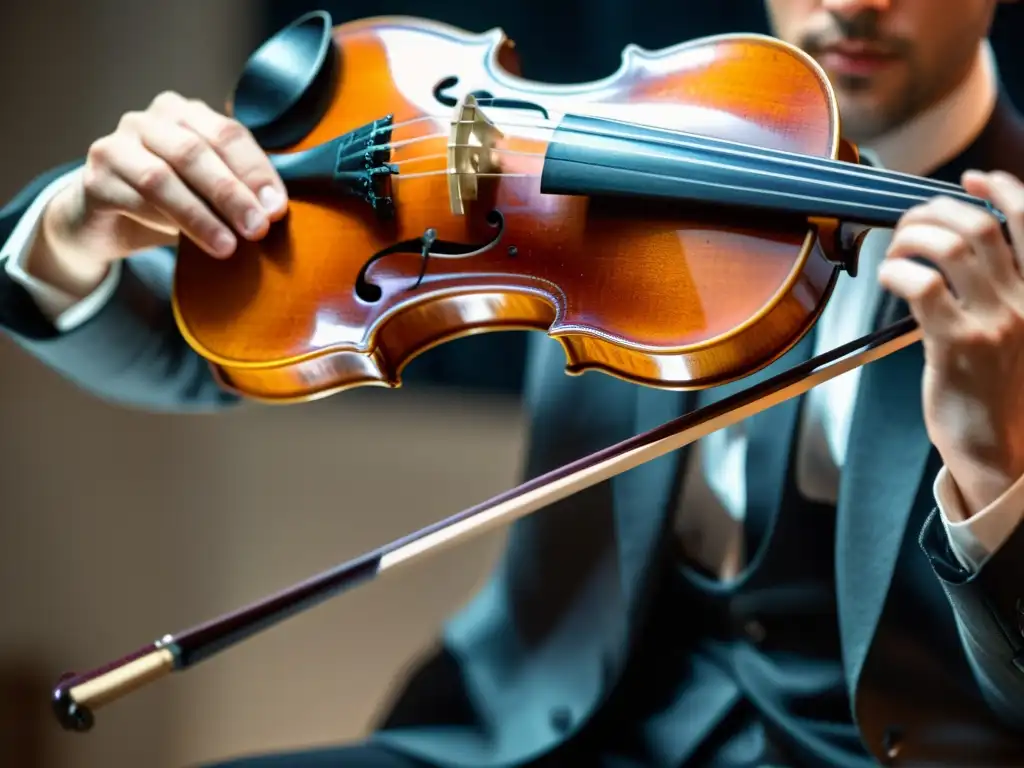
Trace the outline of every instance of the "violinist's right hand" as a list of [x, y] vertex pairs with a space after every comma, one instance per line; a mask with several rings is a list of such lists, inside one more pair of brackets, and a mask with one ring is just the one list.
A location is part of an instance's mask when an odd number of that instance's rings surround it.
[[236, 121], [218, 113], [203, 103], [169, 92], [156, 97], [146, 110], [126, 113], [114, 132], [93, 142], [80, 173], [48, 205], [27, 262], [27, 270], [37, 278], [72, 295], [85, 296], [101, 282], [112, 262], [144, 249], [174, 243], [180, 233], [189, 237], [214, 258], [227, 258], [235, 251], [239, 237], [255, 241], [265, 236], [271, 224], [287, 212], [287, 196], [284, 184], [248, 130]]

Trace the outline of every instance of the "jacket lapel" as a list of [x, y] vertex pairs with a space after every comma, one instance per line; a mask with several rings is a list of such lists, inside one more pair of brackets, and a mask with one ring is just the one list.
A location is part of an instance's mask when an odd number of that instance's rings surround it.
[[836, 585], [847, 685], [852, 699], [885, 602], [909, 517], [920, 489], [931, 447], [923, 420], [921, 398], [923, 345], [917, 343], [863, 368], [837, 507]]
[[[848, 688], [852, 703], [870, 646], [875, 636], [911, 512], [920, 493], [932, 447], [923, 419], [921, 389], [924, 361], [923, 344], [916, 344], [864, 367], [848, 445], [848, 455], [842, 475], [838, 508], [836, 565], [837, 595]], [[989, 122], [968, 149], [931, 174], [931, 178], [959, 184], [963, 172], [970, 168], [989, 170], [1002, 165], [1001, 148], [1013, 143], [1007, 138], [1014, 135], [1012, 111], [1006, 95], [1001, 93]], [[906, 303], [887, 295], [880, 325], [887, 325], [908, 314]]]

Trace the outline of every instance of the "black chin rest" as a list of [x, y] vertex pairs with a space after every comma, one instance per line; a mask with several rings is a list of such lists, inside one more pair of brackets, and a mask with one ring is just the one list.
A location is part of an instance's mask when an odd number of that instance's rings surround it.
[[250, 130], [261, 147], [267, 150], [285, 149], [306, 137], [322, 118], [331, 102], [339, 61], [339, 52], [334, 42], [332, 17], [326, 11], [316, 11], [304, 15], [279, 31], [251, 55], [235, 87], [231, 100], [233, 117]]

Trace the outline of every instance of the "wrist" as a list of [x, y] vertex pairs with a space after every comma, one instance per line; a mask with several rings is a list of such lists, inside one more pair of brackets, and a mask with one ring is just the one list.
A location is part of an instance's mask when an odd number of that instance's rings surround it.
[[1020, 462], [965, 459], [959, 456], [957, 461], [946, 463], [947, 468], [954, 481], [954, 485], [962, 503], [962, 508], [966, 518], [970, 518], [990, 506], [1007, 493], [1024, 475], [1024, 466], [1020, 466]]
[[72, 185], [56, 195], [43, 212], [37, 234], [26, 255], [24, 268], [29, 275], [77, 299], [85, 298], [100, 285], [109, 272], [111, 259], [109, 251], [101, 258], [89, 245], [82, 222], [83, 217], [75, 200], [76, 185]]

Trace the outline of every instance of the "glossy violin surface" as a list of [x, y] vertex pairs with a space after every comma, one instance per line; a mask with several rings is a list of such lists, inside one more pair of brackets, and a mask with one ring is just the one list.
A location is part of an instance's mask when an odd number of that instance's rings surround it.
[[[739, 217], [690, 203], [646, 199], [650, 170], [625, 174], [626, 195], [600, 196], [552, 191], [561, 182], [588, 187], [570, 159], [552, 160], [552, 149], [622, 144], [613, 132], [624, 123], [637, 123], [829, 158], [838, 156], [840, 141], [834, 98], [820, 71], [803, 54], [769, 38], [730, 35], [653, 52], [627, 47], [619, 71], [602, 81], [570, 86], [543, 85], [518, 78], [514, 44], [499, 30], [475, 35], [432, 21], [401, 17], [369, 19], [332, 27], [327, 14], [312, 14], [285, 29], [255, 54], [233, 97], [234, 115], [251, 126], [265, 146], [305, 134], [272, 157], [285, 170], [289, 154], [311, 162], [318, 147], [339, 160], [347, 177], [325, 180], [315, 171], [285, 177], [292, 199], [289, 215], [260, 243], [243, 243], [231, 260], [213, 260], [188, 241], [181, 242], [174, 289], [175, 315], [188, 342], [212, 363], [227, 387], [269, 402], [304, 399], [363, 384], [398, 385], [401, 368], [416, 355], [443, 341], [483, 330], [528, 329], [549, 333], [564, 345], [570, 374], [594, 368], [648, 385], [694, 387], [720, 383], [772, 361], [807, 331], [827, 295], [836, 267], [824, 257], [805, 216]], [[275, 136], [274, 104], [254, 109], [275, 81], [295, 77], [284, 54], [289, 44], [306, 52], [305, 110]], [[656, 167], [670, 149], [654, 145], [633, 156]], [[594, 135], [564, 127], [573, 119], [596, 118]]]
[[748, 375], [776, 359], [808, 331], [821, 311], [840, 268], [856, 265], [836, 253], [834, 219], [889, 225], [908, 207], [936, 189], [897, 174], [862, 175], [853, 147], [842, 141], [836, 99], [822, 70], [803, 51], [773, 38], [737, 34], [701, 39], [654, 52], [627, 46], [619, 69], [603, 80], [575, 85], [547, 85], [520, 78], [513, 44], [499, 29], [476, 35], [436, 22], [406, 17], [381, 17], [332, 26], [329, 14], [308, 14], [280, 32], [252, 56], [228, 107], [269, 151], [291, 192], [290, 212], [260, 243], [243, 242], [230, 260], [213, 260], [187, 239], [180, 244], [172, 301], [179, 327], [191, 346], [211, 363], [224, 385], [253, 399], [291, 403], [362, 385], [399, 386], [402, 366], [430, 347], [470, 333], [508, 329], [541, 330], [562, 342], [570, 375], [593, 369], [652, 387], [705, 388]]

